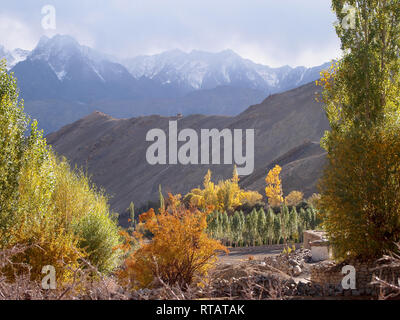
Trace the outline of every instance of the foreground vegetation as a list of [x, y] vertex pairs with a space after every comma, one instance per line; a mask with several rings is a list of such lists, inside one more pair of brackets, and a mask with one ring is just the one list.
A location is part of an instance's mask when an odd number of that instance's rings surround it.
[[324, 219], [324, 226], [334, 246], [336, 258], [342, 260], [352, 257], [368, 259], [396, 249], [395, 243], [400, 240], [400, 74], [400, 2], [396, 0], [333, 0], [332, 5], [339, 21], [346, 19], [347, 11], [342, 9], [347, 2], [354, 7], [355, 25], [346, 29], [342, 23], [335, 26], [342, 45], [343, 57], [323, 74], [322, 79], [318, 83], [324, 87], [322, 98], [331, 127], [322, 140], [322, 146], [328, 151], [328, 163], [320, 185], [322, 197], [320, 203]]
[[[192, 189], [185, 197], [169, 195], [165, 200], [160, 186], [160, 199], [158, 208], [152, 208], [135, 219], [132, 203], [132, 227], [126, 231], [117, 227], [117, 216], [110, 212], [106, 195], [95, 187], [85, 173], [76, 168], [72, 170], [65, 159], [59, 159], [47, 144], [35, 121], [28, 127], [29, 120], [23, 111], [23, 102], [19, 98], [15, 79], [6, 72], [5, 63], [1, 63], [0, 72], [1, 103], [0, 118], [0, 171], [1, 206], [0, 211], [0, 252], [12, 252], [9, 263], [0, 268], [0, 273], [11, 281], [17, 281], [20, 275], [28, 274], [31, 281], [42, 279], [42, 267], [49, 265], [55, 268], [58, 286], [68, 286], [76, 280], [77, 271], [87, 270], [95, 278], [113, 274], [125, 286], [132, 289], [151, 287], [155, 278], [167, 284], [183, 287], [195, 283], [200, 283], [217, 261], [217, 254], [229, 252], [221, 243], [236, 245], [250, 245], [280, 243], [300, 240], [302, 229], [315, 226], [316, 220], [315, 210], [310, 207], [300, 208], [297, 214], [296, 207], [303, 198], [301, 193], [294, 193], [283, 199], [279, 175], [280, 167], [274, 168], [266, 179], [269, 202], [275, 206], [267, 207], [267, 213], [261, 208], [263, 196], [257, 192], [242, 190], [239, 186], [239, 178], [235, 168], [232, 178], [214, 184], [211, 180], [211, 171], [207, 173], [202, 188]], [[240, 208], [252, 209], [246, 215]], [[288, 203], [293, 205], [289, 211]]]
[[101, 190], [97, 190], [82, 171], [71, 169], [65, 159], [58, 159], [46, 143], [34, 120], [28, 130], [29, 121], [23, 110], [23, 102], [19, 98], [16, 82], [12, 75], [7, 74], [5, 62], [1, 62], [0, 69], [0, 250], [9, 250], [19, 245], [26, 249], [13, 256], [13, 267], [4, 268], [1, 272], [11, 278], [17, 274], [25, 272], [28, 265], [32, 279], [40, 279], [42, 267], [48, 265], [55, 266], [58, 282], [62, 284], [72, 281], [72, 270], [81, 264], [82, 259], [86, 259], [101, 272], [110, 273], [119, 265], [123, 252], [115, 248], [121, 243], [119, 231], [115, 218], [109, 209], [107, 198]]

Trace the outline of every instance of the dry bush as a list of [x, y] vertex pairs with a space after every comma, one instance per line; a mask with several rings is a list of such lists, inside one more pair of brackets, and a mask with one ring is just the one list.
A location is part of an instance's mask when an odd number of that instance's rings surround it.
[[[375, 268], [377, 274], [374, 278], [373, 284], [379, 285], [380, 290], [379, 295], [379, 299], [384, 300], [400, 300], [400, 279], [399, 275], [400, 267], [400, 254], [393, 253], [389, 256], [385, 256], [379, 260], [384, 260], [385, 264]], [[389, 276], [387, 271], [385, 277], [384, 273], [384, 269], [391, 271]], [[400, 253], [400, 244], [397, 244], [397, 249], [398, 247]]]
[[106, 277], [101, 273], [88, 261], [81, 256], [80, 258], [82, 263], [79, 267], [74, 268], [69, 265], [65, 264], [66, 271], [71, 274], [72, 281], [62, 286], [57, 285], [57, 289], [53, 290], [43, 290], [40, 280], [31, 280], [31, 273], [32, 267], [27, 264], [15, 263], [13, 257], [19, 255], [24, 254], [25, 251], [30, 249], [29, 247], [18, 245], [10, 249], [0, 251], [0, 269], [5, 269], [14, 271], [14, 276], [12, 280], [0, 272], [0, 300], [125, 300], [131, 298], [127, 291], [120, 287], [112, 277]]
[[291, 278], [279, 270], [268, 265], [263, 265], [253, 262], [245, 262], [235, 265], [220, 265], [210, 274], [210, 278], [208, 291], [211, 293], [208, 297], [217, 298], [222, 298], [232, 300], [238, 299], [251, 300], [277, 300], [285, 298], [285, 285]]
[[[0, 274], [0, 300], [128, 300], [173, 300], [222, 299], [227, 300], [244, 299], [248, 300], [261, 299], [285, 299], [285, 284], [288, 279], [286, 275], [269, 266], [263, 266], [253, 263], [246, 263], [236, 266], [220, 266], [212, 270], [208, 275], [196, 278], [194, 283], [183, 286], [178, 284], [170, 284], [164, 280], [156, 267], [155, 275], [150, 288], [140, 289], [132, 291], [130, 287], [121, 287], [113, 277], [103, 275], [88, 261], [81, 257], [82, 261], [81, 267], [73, 268], [66, 266], [72, 275], [73, 281], [55, 290], [43, 290], [40, 282], [31, 280], [30, 267], [25, 264], [25, 273], [19, 273], [12, 282]], [[28, 248], [17, 246], [11, 249], [0, 251], [0, 268], [15, 264], [12, 259], [13, 255], [20, 254]], [[21, 266], [18, 266], [17, 270], [21, 270]]]

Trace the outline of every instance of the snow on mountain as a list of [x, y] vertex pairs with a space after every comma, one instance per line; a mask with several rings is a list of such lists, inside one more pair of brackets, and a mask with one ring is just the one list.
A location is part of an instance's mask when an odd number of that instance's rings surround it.
[[19, 49], [9, 52], [0, 46], [0, 57], [6, 57], [10, 68], [25, 60], [45, 62], [61, 83], [65, 81], [72, 81], [79, 73], [85, 78], [101, 82], [114, 81], [120, 78], [128, 79], [130, 76], [136, 80], [143, 79], [151, 80], [161, 86], [178, 89], [182, 93], [205, 89], [212, 89], [222, 86], [228, 86], [260, 90], [268, 94], [280, 92], [294, 88], [315, 80], [319, 77], [319, 72], [328, 66], [328, 64], [312, 68], [299, 67], [295, 68], [287, 66], [275, 68], [255, 63], [250, 60], [243, 58], [231, 50], [227, 50], [217, 53], [213, 53], [196, 50], [187, 53], [177, 49], [150, 56], [140, 56], [122, 61], [118, 64], [114, 58], [103, 54], [80, 44], [72, 37], [65, 35], [57, 35], [50, 39], [43, 36], [35, 49], [31, 52]]
[[74, 38], [64, 35], [57, 35], [51, 38], [42, 37], [35, 48], [24, 61], [17, 63], [12, 69], [19, 81], [25, 100], [34, 100], [57, 99], [76, 101], [95, 101], [105, 99], [129, 99], [133, 97], [139, 97], [144, 90], [138, 85], [138, 81], [133, 77], [125, 67], [112, 61], [106, 56], [88, 47], [80, 45]]
[[6, 58], [7, 62], [7, 68], [10, 69], [16, 65], [18, 63], [25, 60], [28, 55], [29, 55], [30, 51], [21, 49], [18, 48], [11, 51], [8, 51], [7, 49], [0, 45], [0, 59]]
[[34, 50], [30, 52], [19, 49], [8, 51], [0, 46], [0, 57], [6, 57], [8, 65], [17, 78], [21, 94], [25, 101], [27, 111], [32, 117], [37, 119], [48, 132], [59, 129], [63, 125], [95, 110], [99, 110], [116, 117], [128, 117], [146, 114], [170, 115], [179, 113], [190, 114], [198, 113], [231, 115], [240, 113], [250, 105], [258, 104], [270, 94], [286, 91], [316, 80], [323, 66], [312, 68], [284, 66], [280, 68], [273, 68], [259, 64], [243, 58], [231, 50], [214, 53], [195, 50], [189, 53], [178, 50], [168, 51], [154, 56], [141, 56], [118, 63], [115, 59], [80, 44], [71, 36], [57, 35], [51, 38], [42, 37]]
[[107, 57], [86, 46], [81, 46], [73, 37], [62, 35], [57, 35], [50, 39], [50, 38], [43, 36], [40, 40], [37, 46], [28, 57], [31, 61], [39, 60], [47, 62], [58, 78], [61, 82], [66, 78], [70, 79], [71, 65], [74, 61], [78, 59], [89, 67], [89, 68], [102, 82], [106, 82], [102, 73], [102, 65], [103, 61], [107, 60]]
[[238, 81], [237, 76], [240, 72], [245, 76], [243, 80], [247, 80], [254, 83], [250, 87], [259, 87], [258, 81], [263, 80], [260, 76], [254, 69], [247, 67], [253, 62], [243, 59], [232, 51], [228, 50], [215, 54], [196, 50], [189, 53], [186, 53], [179, 50], [174, 50], [151, 56], [140, 56], [124, 62], [128, 69], [134, 77], [139, 78], [144, 77], [156, 80], [163, 83], [176, 83], [180, 85], [185, 85], [192, 89], [210, 89], [222, 85], [231, 84], [235, 81]]
[[243, 58], [231, 50], [227, 50], [217, 53], [210, 53], [196, 50], [188, 53], [178, 50], [172, 50], [160, 54], [148, 56], [141, 56], [123, 61], [124, 64], [135, 78], [146, 77], [162, 83], [174, 84], [194, 90], [203, 89], [209, 89], [226, 85], [245, 87], [261, 90], [271, 93], [278, 92], [288, 88], [292, 88], [306, 83], [306, 80], [312, 81], [317, 79], [322, 68], [326, 68], [326, 65], [309, 69], [304, 67], [292, 68], [288, 66], [284, 66], [279, 68], [272, 68], [264, 65], [258, 64]]

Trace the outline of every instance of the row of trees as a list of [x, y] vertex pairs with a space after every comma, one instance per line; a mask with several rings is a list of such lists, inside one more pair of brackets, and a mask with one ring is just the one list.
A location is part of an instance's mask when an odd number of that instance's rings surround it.
[[315, 229], [320, 222], [316, 211], [312, 206], [302, 207], [298, 210], [295, 206], [290, 208], [284, 205], [276, 214], [273, 209], [269, 207], [266, 211], [262, 208], [258, 209], [253, 209], [250, 213], [246, 215], [241, 211], [236, 211], [230, 215], [225, 212], [215, 211], [208, 215], [207, 220], [207, 232], [212, 238], [220, 240], [226, 245], [239, 246], [249, 246], [277, 244], [291, 242], [301, 242], [303, 239], [303, 231], [309, 229]]

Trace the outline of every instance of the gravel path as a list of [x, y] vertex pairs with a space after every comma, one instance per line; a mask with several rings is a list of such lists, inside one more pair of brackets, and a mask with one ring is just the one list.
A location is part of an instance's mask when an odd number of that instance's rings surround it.
[[[233, 264], [248, 260], [250, 256], [255, 260], [262, 260], [266, 257], [280, 254], [284, 249], [284, 245], [272, 245], [268, 246], [246, 247], [233, 248], [231, 247], [228, 248], [230, 252], [229, 255], [224, 255], [220, 256], [220, 262], [226, 264]], [[296, 244], [296, 249], [300, 248], [302, 244]]]

